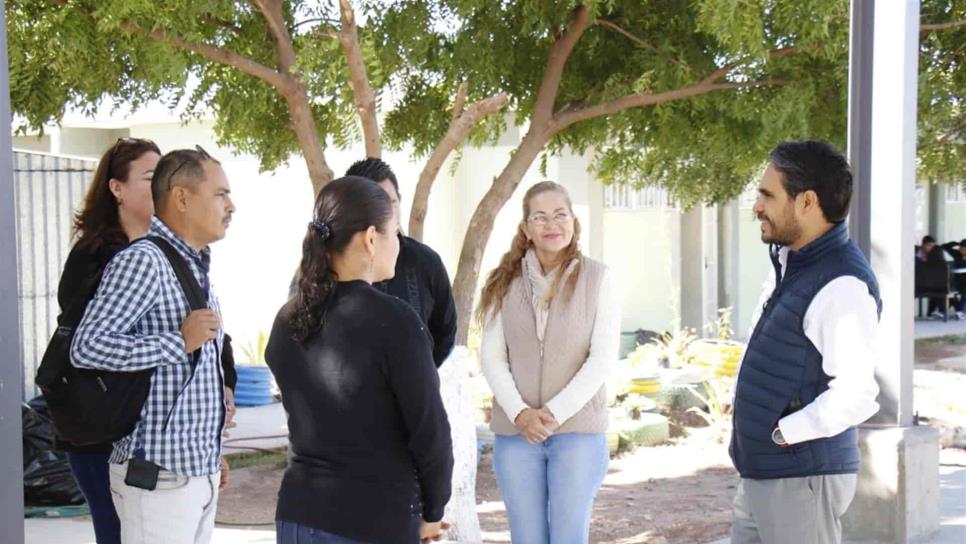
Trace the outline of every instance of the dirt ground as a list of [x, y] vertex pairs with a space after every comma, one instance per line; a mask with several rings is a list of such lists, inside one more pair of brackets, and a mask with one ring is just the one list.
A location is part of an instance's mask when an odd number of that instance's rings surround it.
[[[702, 544], [726, 537], [730, 529], [731, 503], [738, 478], [728, 459], [726, 445], [720, 440], [727, 434], [710, 428], [690, 429], [690, 436], [678, 438], [668, 445], [637, 449], [611, 460], [609, 472], [594, 504], [591, 526], [591, 542], [616, 544], [661, 543]], [[510, 542], [506, 516], [493, 475], [490, 454], [485, 454], [481, 459], [477, 482], [478, 509], [485, 543]]]
[[[724, 435], [709, 428], [691, 429], [690, 436], [677, 438], [672, 444], [639, 449], [612, 459], [609, 473], [595, 503], [592, 521], [591, 542], [599, 543], [631, 544], [636, 543], [705, 543], [727, 536], [730, 525], [730, 503], [737, 477], [728, 460], [725, 444], [719, 442]], [[278, 465], [258, 465], [231, 471], [231, 485], [220, 496], [217, 520], [219, 525], [268, 526], [273, 524], [276, 495], [284, 468]], [[481, 457], [477, 481], [477, 503], [485, 543], [510, 542], [505, 512], [493, 474], [490, 454], [486, 453]]]
[[[726, 537], [730, 529], [731, 503], [738, 478], [729, 460], [725, 443], [727, 428], [676, 428], [671, 443], [624, 453], [611, 460], [609, 473], [595, 503], [592, 517], [591, 542], [618, 544], [654, 543], [673, 544], [704, 544]], [[220, 497], [217, 522], [221, 525], [273, 526], [275, 500], [283, 469], [280, 465], [258, 465], [233, 471], [231, 485]], [[493, 475], [490, 454], [485, 452], [480, 461], [477, 482], [477, 506], [485, 543], [510, 542], [505, 510]], [[958, 355], [966, 356], [966, 343], [940, 344], [917, 345], [916, 349], [917, 369], [933, 369], [935, 360]], [[966, 452], [956, 450], [960, 463], [966, 456]], [[954, 450], [944, 450], [945, 457]]]

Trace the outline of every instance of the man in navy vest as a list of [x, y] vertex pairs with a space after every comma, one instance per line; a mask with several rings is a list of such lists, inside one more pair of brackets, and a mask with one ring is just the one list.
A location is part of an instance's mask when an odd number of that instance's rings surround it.
[[731, 457], [741, 477], [734, 503], [732, 543], [829, 543], [841, 541], [841, 518], [854, 497], [859, 461], [856, 426], [877, 412], [873, 346], [881, 305], [876, 278], [865, 257], [849, 239], [845, 223], [852, 192], [852, 177], [846, 160], [830, 143], [815, 141], [783, 142], [771, 152], [753, 210], [760, 223], [762, 241], [769, 244], [773, 268], [766, 282], [752, 334], [739, 372], [734, 401], [734, 426], [730, 447]]

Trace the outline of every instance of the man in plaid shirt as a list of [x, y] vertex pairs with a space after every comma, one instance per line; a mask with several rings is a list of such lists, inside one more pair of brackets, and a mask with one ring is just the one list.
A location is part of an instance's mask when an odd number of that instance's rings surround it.
[[[209, 244], [224, 237], [234, 211], [228, 181], [220, 164], [201, 149], [171, 151], [158, 162], [151, 183], [156, 216], [152, 220], [148, 234], [163, 238], [179, 251], [207, 295], [208, 309], [191, 311], [186, 296], [165, 254], [151, 241], [138, 241], [117, 255], [106, 268], [98, 290], [76, 332], [72, 348], [72, 363], [78, 367], [130, 372], [156, 366], [149, 393], [134, 432], [115, 443], [109, 472], [124, 543], [185, 542], [208, 543], [212, 536], [219, 487], [227, 483], [227, 467], [221, 460], [221, 439], [226, 413], [223, 375], [220, 360], [223, 336], [218, 302], [208, 282]], [[128, 476], [130, 467], [159, 471], [154, 488]], [[193, 369], [192, 353], [200, 348], [200, 355]]]

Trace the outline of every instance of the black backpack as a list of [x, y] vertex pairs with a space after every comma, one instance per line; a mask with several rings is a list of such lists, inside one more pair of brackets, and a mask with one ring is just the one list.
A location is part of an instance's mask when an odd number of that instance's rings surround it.
[[[70, 350], [76, 328], [80, 323], [87, 305], [97, 290], [104, 270], [100, 270], [91, 283], [88, 295], [82, 302], [66, 309], [45, 351], [35, 379], [47, 402], [50, 414], [59, 437], [74, 445], [81, 446], [116, 441], [128, 435], [134, 430], [149, 392], [155, 367], [132, 372], [120, 372], [78, 368], [71, 365]], [[143, 238], [154, 243], [165, 253], [180, 283], [192, 311], [207, 308], [207, 297], [181, 255], [164, 239], [153, 236]], [[192, 366], [196, 365], [201, 349], [193, 353]]]

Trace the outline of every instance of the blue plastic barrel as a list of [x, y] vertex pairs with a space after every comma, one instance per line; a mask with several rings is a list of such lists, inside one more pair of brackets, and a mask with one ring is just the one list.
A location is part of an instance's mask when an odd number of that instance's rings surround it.
[[239, 365], [236, 368], [238, 379], [235, 390], [234, 397], [236, 406], [260, 406], [275, 402], [272, 394], [273, 386], [273, 377], [270, 370], [267, 366]]

